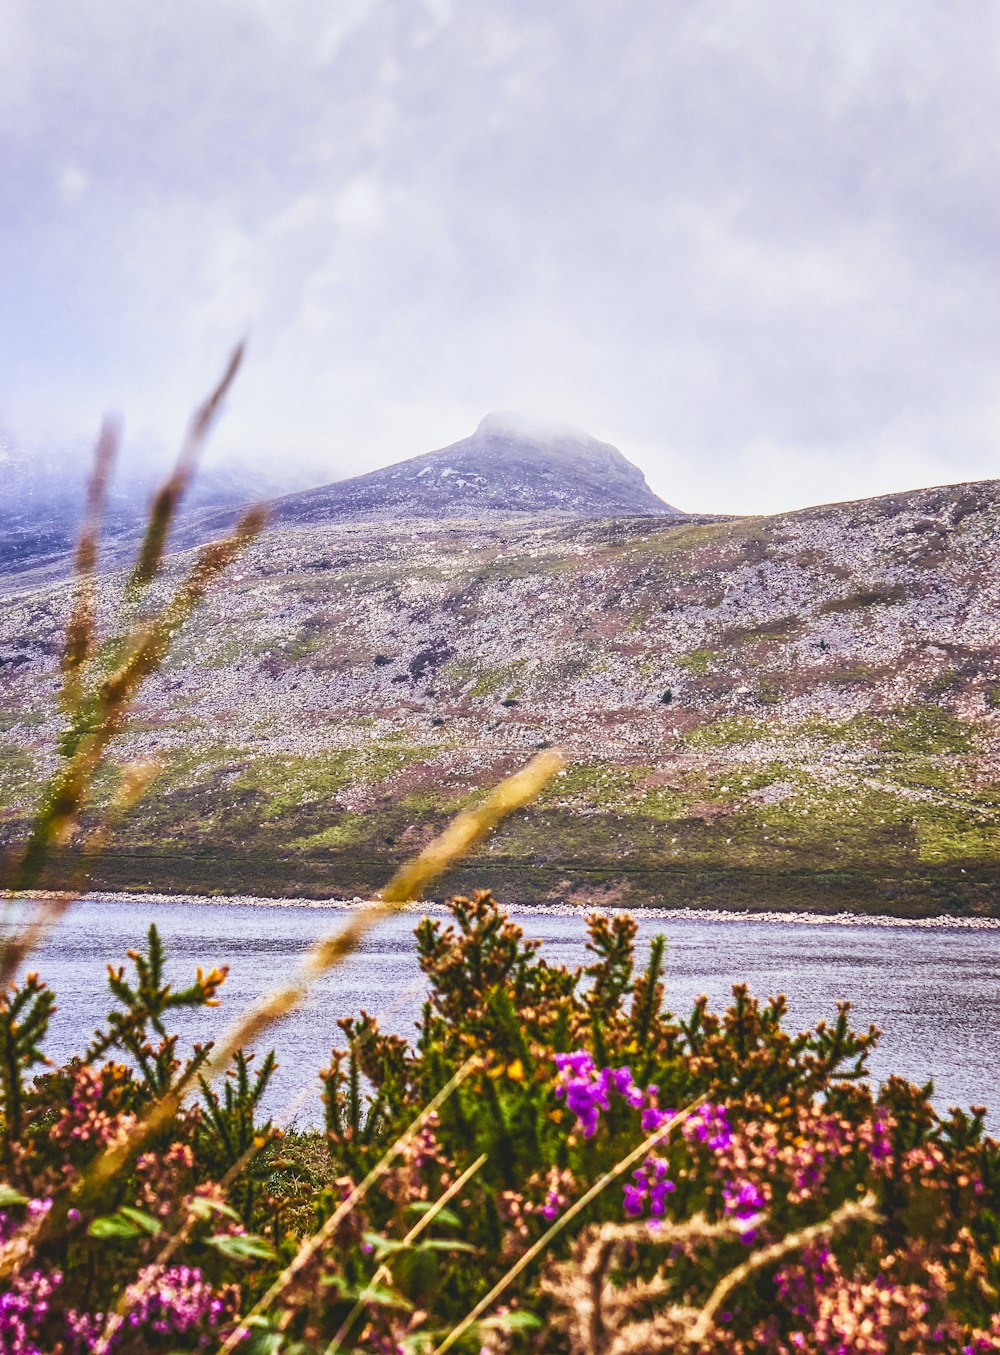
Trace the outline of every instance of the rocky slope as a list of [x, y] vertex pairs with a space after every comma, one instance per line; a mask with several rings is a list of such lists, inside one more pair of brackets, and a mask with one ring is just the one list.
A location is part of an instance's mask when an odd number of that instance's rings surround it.
[[[392, 520], [285, 526], [266, 535], [180, 638], [167, 670], [152, 683], [121, 750], [129, 757], [167, 750], [168, 769], [102, 866], [104, 880], [119, 885], [317, 894], [368, 891], [447, 817], [542, 745], [562, 745], [571, 764], [538, 805], [509, 824], [450, 885], [493, 884], [505, 897], [922, 911], [1000, 911], [1000, 482], [946, 487], [762, 518], [695, 522], [645, 515], [584, 522], [527, 513], [475, 523]], [[0, 803], [5, 837], [20, 833], [56, 730], [51, 708], [68, 585], [56, 582], [14, 593], [0, 603]], [[112, 622], [114, 579], [104, 580], [104, 621]]]

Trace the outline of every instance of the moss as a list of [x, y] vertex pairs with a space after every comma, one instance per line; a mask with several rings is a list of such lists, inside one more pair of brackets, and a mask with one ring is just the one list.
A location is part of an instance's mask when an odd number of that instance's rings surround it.
[[755, 741], [768, 736], [768, 727], [748, 717], [725, 717], [704, 724], [686, 734], [685, 741], [694, 748], [711, 748]]
[[46, 715], [37, 710], [25, 709], [0, 711], [0, 734], [15, 729], [38, 729], [46, 724]]
[[684, 523], [658, 532], [638, 542], [629, 544], [643, 553], [655, 553], [660, 554], [694, 550], [713, 544], [731, 535], [735, 524], [727, 521], [710, 523]]
[[711, 669], [713, 662], [717, 656], [713, 649], [701, 648], [680, 656], [676, 660], [677, 665], [689, 673], [696, 675], [703, 675]]
[[284, 755], [255, 759], [233, 782], [234, 793], [250, 791], [259, 793], [262, 798], [260, 814], [266, 820], [275, 820], [304, 807], [317, 806], [329, 814], [330, 799], [338, 790], [360, 781], [377, 783], [416, 761], [428, 750], [384, 742], [349, 750], [321, 750], [310, 756]]
[[346, 847], [364, 840], [369, 834], [371, 828], [370, 815], [349, 812], [341, 814], [337, 821], [321, 831], [293, 839], [289, 846], [306, 851]]
[[517, 660], [509, 664], [492, 668], [480, 669], [480, 675], [467, 694], [472, 698], [496, 696], [502, 693], [506, 697], [517, 696], [523, 691], [517, 680], [527, 665], [525, 660]]
[[676, 553], [693, 552], [727, 542], [738, 543], [745, 552], [748, 542], [751, 547], [764, 548], [769, 542], [768, 531], [772, 520], [766, 518], [746, 517], [707, 523], [683, 523], [657, 531], [625, 548], [639, 557], [652, 555], [668, 555]]
[[725, 644], [755, 643], [770, 640], [785, 641], [799, 634], [804, 626], [802, 621], [797, 615], [787, 615], [770, 622], [747, 627], [735, 626], [727, 628], [723, 633], [722, 639]]
[[880, 671], [872, 666], [859, 663], [842, 667], [838, 669], [825, 671], [822, 675], [822, 681], [828, 685], [832, 686], [862, 684], [870, 681]]
[[6, 744], [0, 753], [0, 808], [21, 807], [33, 803], [36, 798], [39, 780], [37, 759], [24, 749]]
[[902, 754], [924, 754], [967, 753], [975, 751], [980, 742], [973, 727], [959, 717], [937, 706], [928, 704], [904, 707], [883, 717], [869, 718], [869, 737], [886, 751]]
[[995, 813], [988, 815], [973, 815], [964, 806], [953, 804], [923, 805], [915, 821], [918, 854], [921, 861], [929, 864], [981, 860], [985, 862], [995, 862], [1000, 844], [1000, 820]]
[[330, 624], [324, 617], [312, 617], [303, 623], [296, 634], [281, 650], [284, 657], [290, 661], [306, 658], [320, 650], [330, 640]]

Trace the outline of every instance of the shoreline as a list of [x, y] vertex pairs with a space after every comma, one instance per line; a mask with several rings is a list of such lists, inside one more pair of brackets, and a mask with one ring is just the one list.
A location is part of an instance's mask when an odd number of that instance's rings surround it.
[[[512, 917], [533, 916], [585, 917], [589, 913], [698, 922], [722, 923], [739, 922], [787, 923], [803, 926], [871, 927], [885, 929], [908, 928], [927, 930], [1000, 930], [1000, 917], [958, 918], [946, 915], [910, 918], [891, 914], [831, 913], [767, 910], [759, 911], [703, 908], [650, 906], [644, 907], [593, 904], [541, 903], [504, 908]], [[115, 891], [93, 891], [75, 896], [62, 891], [35, 891], [5, 895], [10, 900], [72, 901], [86, 903], [182, 905], [197, 906], [315, 909], [320, 911], [345, 912], [374, 908], [376, 901], [358, 896], [347, 898], [266, 897], [245, 895], [210, 895]], [[448, 917], [446, 904], [434, 899], [400, 905], [398, 911]]]

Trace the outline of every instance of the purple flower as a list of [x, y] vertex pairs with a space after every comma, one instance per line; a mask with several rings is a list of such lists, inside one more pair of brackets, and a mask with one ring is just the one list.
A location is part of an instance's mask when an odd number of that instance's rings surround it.
[[892, 1156], [892, 1139], [884, 1122], [880, 1117], [876, 1117], [873, 1123], [873, 1137], [870, 1152], [872, 1160], [876, 1162], [884, 1161]]
[[725, 1151], [731, 1144], [733, 1136], [726, 1107], [720, 1104], [706, 1103], [695, 1111], [685, 1122], [682, 1128], [683, 1135], [690, 1142], [694, 1141], [705, 1145], [714, 1152]]
[[650, 1154], [639, 1168], [632, 1172], [633, 1183], [626, 1183], [623, 1188], [623, 1208], [626, 1215], [632, 1218], [639, 1218], [648, 1212], [651, 1226], [657, 1226], [666, 1211], [666, 1196], [675, 1190], [675, 1184], [667, 1175], [669, 1168], [666, 1160], [654, 1154]]
[[601, 1112], [609, 1110], [612, 1095], [618, 1096], [634, 1109], [643, 1109], [648, 1094], [635, 1083], [633, 1072], [629, 1066], [596, 1068], [592, 1056], [582, 1049], [568, 1054], [558, 1054], [554, 1056], [558, 1073], [556, 1095], [565, 1100], [568, 1109], [575, 1115], [585, 1137], [592, 1137], [597, 1129]]
[[44, 1347], [37, 1344], [41, 1327], [49, 1311], [49, 1299], [62, 1280], [62, 1274], [56, 1271], [49, 1275], [36, 1271], [16, 1276], [10, 1282], [6, 1292], [0, 1295], [0, 1350], [6, 1355], [44, 1355]]
[[730, 1181], [723, 1184], [723, 1196], [725, 1213], [739, 1221], [748, 1220], [760, 1211], [766, 1203], [766, 1199], [756, 1184], [746, 1180]]

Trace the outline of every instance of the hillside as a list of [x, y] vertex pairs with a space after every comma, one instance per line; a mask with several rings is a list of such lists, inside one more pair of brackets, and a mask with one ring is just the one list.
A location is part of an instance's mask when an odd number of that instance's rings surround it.
[[[986, 481], [760, 518], [694, 522], [647, 515], [584, 522], [527, 514], [477, 523], [388, 520], [288, 526], [269, 532], [180, 640], [167, 671], [152, 686], [126, 743], [130, 757], [168, 749], [170, 766], [109, 857], [101, 878], [121, 886], [312, 894], [366, 892], [454, 811], [541, 745], [561, 744], [572, 765], [531, 812], [506, 825], [479, 861], [446, 883], [489, 882], [507, 897], [941, 912], [1000, 911], [1000, 483]], [[6, 837], [22, 831], [41, 757], [56, 734], [50, 711], [68, 585], [53, 582], [0, 603], [0, 800]]]

